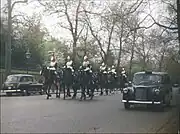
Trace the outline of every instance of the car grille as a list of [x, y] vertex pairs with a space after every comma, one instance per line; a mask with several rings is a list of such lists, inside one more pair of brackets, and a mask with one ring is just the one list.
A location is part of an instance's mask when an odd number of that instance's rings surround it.
[[135, 91], [135, 99], [138, 100], [147, 100], [147, 91], [149, 91], [145, 88], [136, 88]]

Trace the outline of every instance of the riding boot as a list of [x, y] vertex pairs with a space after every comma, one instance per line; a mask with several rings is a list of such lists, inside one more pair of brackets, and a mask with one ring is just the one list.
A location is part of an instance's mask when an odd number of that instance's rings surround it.
[[103, 89], [101, 89], [100, 97], [101, 96], [103, 95]]

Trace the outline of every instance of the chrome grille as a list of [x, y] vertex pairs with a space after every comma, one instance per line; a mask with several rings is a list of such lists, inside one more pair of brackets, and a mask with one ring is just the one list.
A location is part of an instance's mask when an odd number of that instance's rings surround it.
[[145, 88], [136, 88], [135, 91], [135, 99], [138, 100], [147, 100], [147, 89]]

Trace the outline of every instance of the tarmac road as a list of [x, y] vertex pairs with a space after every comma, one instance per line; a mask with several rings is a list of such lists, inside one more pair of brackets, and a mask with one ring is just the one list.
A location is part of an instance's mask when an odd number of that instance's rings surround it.
[[152, 133], [159, 129], [163, 123], [165, 123], [172, 113], [170, 109], [165, 110], [165, 112], [153, 112], [144, 108], [133, 108], [128, 111], [124, 109], [123, 103], [121, 103], [121, 95], [119, 94], [108, 96], [95, 96], [93, 100], [82, 101], [67, 99], [69, 100], [58, 99], [53, 96], [50, 100], [46, 100], [46, 95], [40, 96], [16, 97], [1, 97], [1, 132], [4, 133], [61, 133], [82, 132], [86, 133], [105, 132], [115, 132], [128, 133], [137, 132], [135, 133], [147, 132]]

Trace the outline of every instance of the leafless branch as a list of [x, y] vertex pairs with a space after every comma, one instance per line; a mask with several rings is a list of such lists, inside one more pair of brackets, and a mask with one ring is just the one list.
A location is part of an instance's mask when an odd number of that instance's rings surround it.
[[29, 0], [24, 0], [22, 1], [16, 1], [12, 4], [11, 8], [11, 12], [12, 11], [15, 5], [21, 3], [27, 3], [28, 1]]
[[156, 21], [152, 15], [150, 14], [148, 15], [151, 17], [155, 24], [161, 27], [171, 30], [177, 30], [179, 28], [177, 27], [172, 27], [166, 26], [157, 22]]

